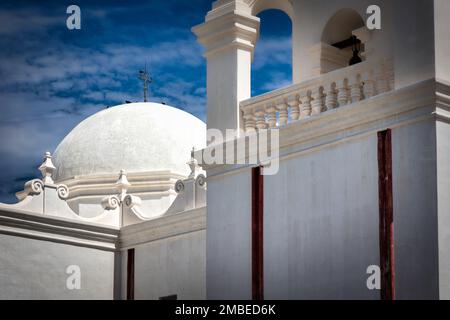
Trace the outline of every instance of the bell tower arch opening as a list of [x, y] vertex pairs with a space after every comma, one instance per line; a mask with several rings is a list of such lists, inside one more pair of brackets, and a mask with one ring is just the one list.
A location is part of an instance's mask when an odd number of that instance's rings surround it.
[[364, 26], [364, 21], [357, 11], [352, 9], [346, 8], [340, 10], [333, 15], [328, 21], [323, 31], [322, 36], [322, 41], [328, 44], [332, 45], [338, 43], [347, 39], [351, 37], [353, 31], [358, 29]]
[[280, 9], [268, 9], [256, 14], [260, 21], [260, 31], [259, 38], [256, 44], [253, 58], [251, 80], [251, 94], [254, 96], [292, 84], [292, 24], [290, 16]]
[[288, 15], [293, 20], [294, 12], [292, 4], [289, 0], [243, 0], [246, 1], [251, 9], [252, 15], [256, 16], [265, 10], [276, 9], [281, 11]]
[[313, 65], [311, 76], [316, 76], [351, 65], [359, 63], [365, 60], [365, 45], [358, 36], [360, 31], [365, 27], [364, 21], [360, 14], [355, 10], [350, 8], [345, 8], [338, 11], [329, 19], [324, 28], [322, 34], [321, 39], [319, 44], [311, 48], [310, 52]]

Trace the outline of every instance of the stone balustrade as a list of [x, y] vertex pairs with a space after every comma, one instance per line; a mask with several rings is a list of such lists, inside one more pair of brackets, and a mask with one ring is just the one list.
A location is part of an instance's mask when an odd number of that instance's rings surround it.
[[324, 112], [366, 99], [394, 89], [394, 73], [391, 61], [383, 60], [375, 63], [368, 61], [324, 74], [319, 77], [263, 94], [241, 102], [240, 108], [243, 115], [245, 132], [251, 132], [261, 129], [281, 127], [289, 123], [320, 114]]

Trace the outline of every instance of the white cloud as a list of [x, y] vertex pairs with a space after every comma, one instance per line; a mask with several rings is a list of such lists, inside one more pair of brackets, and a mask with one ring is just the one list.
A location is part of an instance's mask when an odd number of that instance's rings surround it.
[[292, 80], [285, 73], [279, 72], [272, 72], [268, 74], [268, 81], [266, 82], [261, 86], [261, 90], [268, 91], [270, 91], [288, 86], [292, 84]]
[[277, 38], [269, 38], [261, 39], [256, 45], [254, 62], [252, 67], [256, 70], [268, 65], [278, 65], [280, 64], [291, 65], [292, 61], [292, 43], [291, 37], [281, 37]]
[[0, 35], [4, 36], [13, 35], [17, 35], [21, 33], [32, 31], [35, 32], [44, 30], [52, 26], [59, 25], [57, 24], [64, 25], [65, 23], [65, 16], [63, 15], [60, 17], [50, 16], [46, 14], [42, 14], [33, 10], [22, 9], [18, 10], [5, 10], [0, 11]]
[[83, 98], [95, 101], [104, 101], [105, 99], [105, 95], [101, 92], [95, 91], [91, 91], [84, 94], [83, 93]]
[[159, 99], [163, 101], [176, 107], [183, 107], [196, 116], [205, 121], [204, 115], [205, 111], [206, 98], [204, 94], [195, 87], [193, 83], [188, 82], [178, 79], [172, 79], [172, 81], [167, 81], [166, 85], [158, 90]]

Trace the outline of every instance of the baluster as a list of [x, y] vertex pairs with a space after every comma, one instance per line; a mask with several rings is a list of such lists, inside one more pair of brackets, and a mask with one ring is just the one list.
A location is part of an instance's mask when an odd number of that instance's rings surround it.
[[312, 100], [311, 104], [312, 106], [312, 110], [311, 115], [315, 115], [319, 114], [323, 111], [324, 107], [323, 100], [323, 88], [321, 87], [318, 88], [313, 90], [312, 95]]
[[364, 98], [367, 99], [372, 97], [376, 95], [376, 89], [374, 75], [372, 70], [371, 70], [364, 73], [363, 78], [363, 88]]
[[266, 129], [267, 125], [265, 121], [265, 112], [263, 109], [259, 109], [255, 111], [256, 125], [256, 126], [258, 130], [262, 129]]
[[266, 107], [267, 122], [270, 129], [271, 128], [275, 128], [276, 126], [276, 108], [274, 105], [270, 105]]
[[389, 90], [394, 90], [395, 88], [395, 74], [392, 69], [389, 72], [388, 82], [389, 88]]
[[280, 102], [282, 103], [277, 104], [277, 108], [279, 112], [279, 126], [283, 126], [287, 124], [288, 120], [288, 104], [284, 101]]
[[386, 92], [389, 91], [387, 76], [385, 70], [384, 64], [383, 64], [379, 66], [376, 71], [376, 83], [378, 95]]
[[245, 132], [248, 133], [254, 132], [256, 128], [256, 122], [255, 117], [252, 110], [244, 113], [244, 124]]
[[294, 97], [288, 100], [288, 104], [290, 108], [291, 112], [291, 120], [294, 121], [298, 120], [299, 119], [300, 111], [300, 104], [299, 97], [297, 96]]
[[338, 82], [338, 96], [339, 107], [341, 107], [345, 105], [349, 102], [349, 95], [348, 90], [347, 79], [343, 79]]
[[336, 84], [334, 83], [332, 83], [326, 86], [326, 95], [325, 102], [326, 110], [330, 110], [336, 108], [337, 106], [337, 95]]
[[302, 119], [311, 115], [311, 97], [309, 92], [305, 92], [300, 98], [301, 103], [300, 110], [300, 119]]
[[360, 78], [359, 74], [356, 74], [351, 77], [350, 89], [351, 101], [352, 103], [359, 102], [361, 99], [362, 101], [362, 91]]
[[395, 86], [395, 75], [393, 67], [391, 63], [390, 62], [386, 62], [385, 66], [386, 66], [387, 79], [389, 90], [394, 90]]

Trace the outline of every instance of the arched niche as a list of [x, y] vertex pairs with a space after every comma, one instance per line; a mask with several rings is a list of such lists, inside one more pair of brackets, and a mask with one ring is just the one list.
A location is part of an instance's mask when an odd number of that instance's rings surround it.
[[[311, 72], [311, 76], [317, 76], [341, 68], [347, 67], [352, 56], [352, 49], [350, 40], [352, 36], [357, 36], [360, 30], [365, 27], [364, 21], [360, 14], [355, 10], [350, 8], [345, 8], [340, 10], [330, 17], [323, 30], [320, 41], [310, 49], [310, 55], [313, 66]], [[364, 49], [364, 43], [362, 42], [360, 56]], [[361, 58], [365, 59], [362, 54]]]

